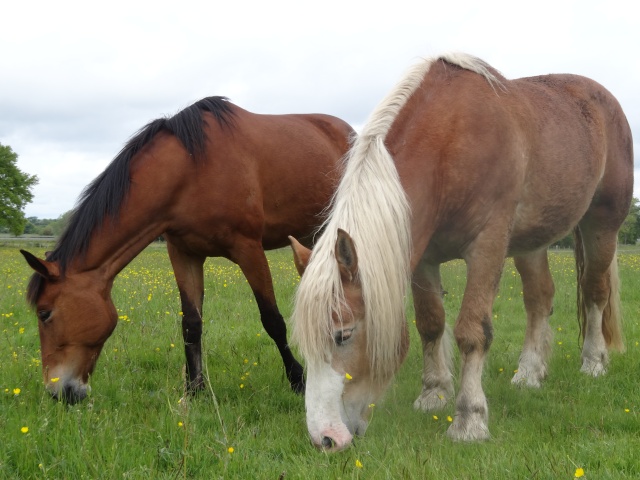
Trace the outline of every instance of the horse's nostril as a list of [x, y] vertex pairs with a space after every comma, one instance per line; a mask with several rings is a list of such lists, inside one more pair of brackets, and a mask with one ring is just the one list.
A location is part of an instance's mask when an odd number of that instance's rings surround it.
[[322, 447], [328, 449], [333, 448], [334, 444], [334, 441], [329, 437], [324, 436], [322, 440]]

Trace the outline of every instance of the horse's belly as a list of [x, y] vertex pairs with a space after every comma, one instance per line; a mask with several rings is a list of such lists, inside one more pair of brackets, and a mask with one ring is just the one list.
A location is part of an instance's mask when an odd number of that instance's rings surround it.
[[508, 250], [510, 256], [530, 252], [544, 248], [563, 238], [573, 229], [584, 213], [583, 209], [569, 208], [565, 205], [549, 205], [544, 208], [529, 211], [526, 215], [521, 211], [517, 212], [511, 232]]

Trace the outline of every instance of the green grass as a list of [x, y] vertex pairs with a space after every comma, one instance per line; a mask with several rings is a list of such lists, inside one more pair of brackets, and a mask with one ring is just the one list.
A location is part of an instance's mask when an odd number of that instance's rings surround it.
[[[638, 378], [640, 359], [640, 251], [621, 250], [620, 259], [627, 353], [613, 355], [607, 376], [594, 379], [579, 373], [580, 353], [575, 307], [575, 276], [572, 254], [563, 251], [551, 253], [551, 263], [557, 290], [552, 323], [555, 335], [549, 378], [540, 390], [516, 389], [509, 383], [521, 348], [525, 325], [520, 282], [511, 261], [507, 262], [494, 312], [495, 338], [485, 368], [483, 383], [489, 404], [492, 440], [477, 444], [454, 444], [445, 435], [454, 406], [450, 405], [435, 417], [413, 411], [412, 404], [421, 389], [422, 356], [417, 332], [411, 327], [411, 353], [382, 402], [378, 402], [367, 435], [344, 452], [329, 455], [313, 449], [307, 437], [303, 398], [290, 392], [276, 348], [262, 328], [249, 287], [236, 266], [220, 258], [207, 261], [204, 348], [210, 390], [198, 397], [182, 401], [184, 354], [181, 347], [179, 296], [164, 248], [152, 245], [117, 278], [112, 295], [121, 317], [117, 329], [106, 344], [91, 381], [92, 393], [88, 400], [71, 408], [52, 401], [42, 388], [36, 318], [24, 302], [24, 291], [30, 272], [14, 244], [0, 248], [0, 478], [200, 478], [321, 479], [333, 478], [500, 479], [573, 479], [577, 468], [584, 468], [584, 478], [613, 479], [637, 478], [640, 467], [640, 385]], [[288, 249], [269, 253], [281, 310], [288, 318], [298, 279]], [[442, 268], [449, 324], [453, 325], [464, 287], [464, 263], [452, 262]], [[46, 245], [34, 251], [42, 256]]]

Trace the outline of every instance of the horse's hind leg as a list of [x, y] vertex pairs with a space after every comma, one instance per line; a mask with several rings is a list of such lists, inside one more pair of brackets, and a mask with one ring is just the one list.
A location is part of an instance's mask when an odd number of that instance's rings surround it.
[[189, 255], [178, 249], [168, 240], [167, 247], [172, 264], [181, 299], [182, 309], [182, 328], [186, 360], [186, 368], [187, 378], [186, 385], [187, 391], [192, 393], [204, 389], [204, 384], [202, 372], [202, 349], [201, 345], [202, 329], [202, 310], [204, 289], [203, 280], [203, 271], [204, 257]]
[[[578, 300], [582, 323], [582, 333], [584, 341], [582, 352], [582, 372], [595, 376], [604, 375], [609, 361], [608, 348], [623, 349], [620, 321], [617, 262], [616, 256], [617, 232], [595, 232], [589, 227], [595, 223], [583, 221], [576, 233], [576, 258], [579, 275], [579, 296]], [[581, 246], [584, 250], [584, 256], [579, 255]]]
[[242, 242], [238, 241], [232, 250], [230, 259], [239, 265], [253, 291], [260, 313], [262, 323], [265, 330], [275, 342], [283, 361], [287, 377], [294, 392], [299, 393], [304, 393], [304, 382], [303, 369], [290, 350], [287, 339], [286, 324], [278, 309], [273, 287], [272, 279], [265, 254], [260, 242], [254, 241]]
[[450, 342], [445, 323], [445, 314], [442, 298], [443, 292], [440, 279], [439, 265], [427, 265], [422, 261], [414, 271], [412, 277], [412, 288], [416, 319], [416, 325], [422, 341], [424, 368], [422, 378], [422, 391], [419, 397], [414, 401], [414, 408], [424, 411], [428, 411], [440, 409], [453, 397], [454, 391], [451, 370], [451, 353]]
[[551, 350], [552, 332], [548, 322], [553, 309], [553, 298], [555, 290], [548, 263], [547, 251], [544, 249], [527, 255], [514, 257], [515, 265], [522, 279], [524, 302], [527, 314], [527, 323], [523, 348], [520, 358], [517, 372], [512, 379], [512, 383], [533, 387], [540, 387], [542, 380], [547, 376], [547, 363]]

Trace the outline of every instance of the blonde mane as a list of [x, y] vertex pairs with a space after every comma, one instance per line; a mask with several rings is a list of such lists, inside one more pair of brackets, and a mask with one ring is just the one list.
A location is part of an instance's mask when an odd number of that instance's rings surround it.
[[371, 374], [373, 379], [384, 381], [394, 375], [400, 361], [403, 326], [405, 319], [405, 300], [410, 272], [409, 267], [411, 252], [411, 216], [410, 207], [393, 160], [383, 142], [397, 115], [418, 87], [434, 62], [440, 59], [483, 75], [492, 85], [501, 83], [481, 60], [464, 54], [449, 54], [423, 61], [413, 67], [386, 98], [376, 108], [345, 158], [345, 170], [330, 207], [329, 214], [297, 291], [292, 319], [293, 323], [292, 341], [297, 345], [308, 364], [328, 360], [332, 340], [331, 327], [332, 312], [340, 312], [344, 302], [344, 295], [334, 251], [338, 228], [345, 230], [353, 238], [358, 258], [358, 274], [362, 287], [365, 310], [368, 354], [371, 360]]

